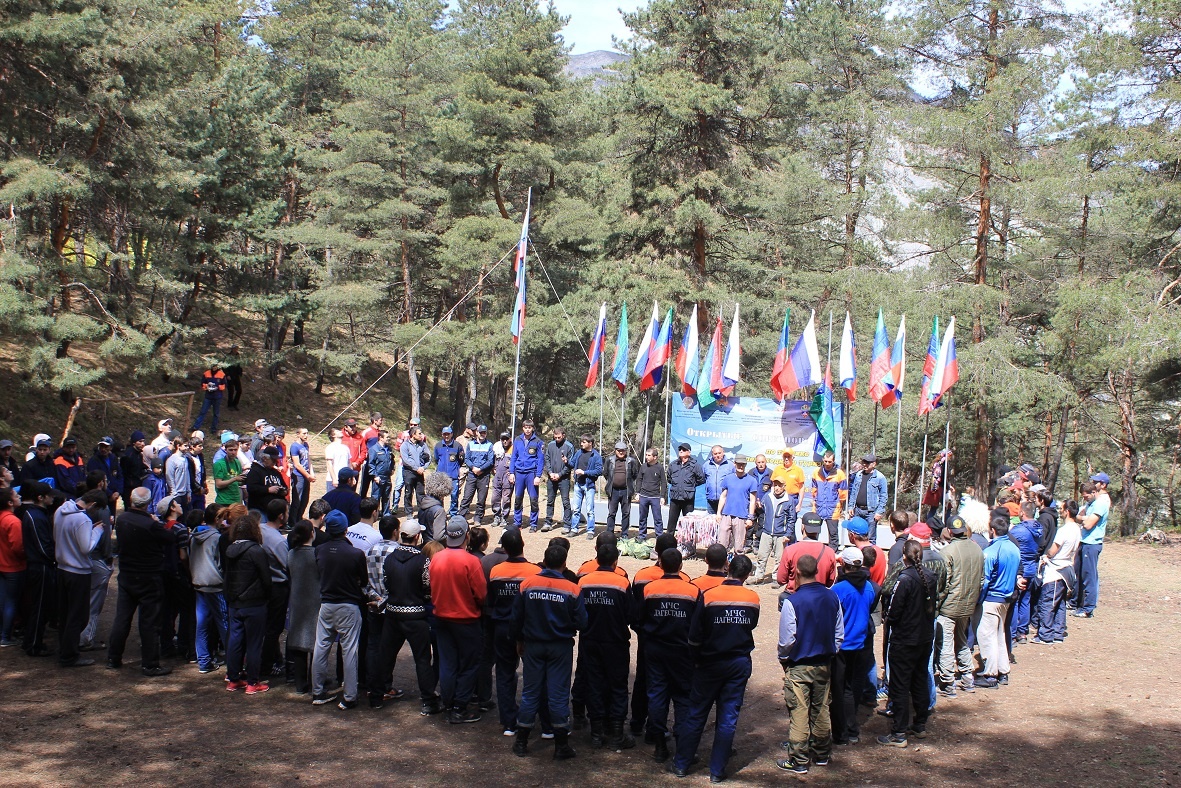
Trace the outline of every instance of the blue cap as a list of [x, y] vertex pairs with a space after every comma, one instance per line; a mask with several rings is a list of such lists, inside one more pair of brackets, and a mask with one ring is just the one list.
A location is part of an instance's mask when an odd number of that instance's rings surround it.
[[441, 433], [444, 434], [453, 434], [453, 428], [450, 426], [446, 426], [442, 428]]
[[338, 473], [338, 481], [342, 482], [346, 479], [351, 478], [358, 478], [358, 473], [354, 470], [350, 468], [343, 468]]
[[867, 536], [870, 528], [868, 521], [860, 516], [854, 516], [847, 521], [845, 525], [847, 532], [861, 536]]
[[345, 514], [337, 510], [332, 510], [324, 517], [325, 528], [328, 534], [334, 536], [344, 534], [348, 528], [348, 520]]
[[1105, 472], [1100, 472], [1090, 476], [1090, 481], [1095, 482], [1100, 482], [1106, 484], [1110, 484], [1110, 477]]

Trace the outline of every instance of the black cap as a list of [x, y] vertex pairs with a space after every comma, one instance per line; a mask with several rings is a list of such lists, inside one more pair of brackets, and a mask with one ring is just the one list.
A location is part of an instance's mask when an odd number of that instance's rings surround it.
[[823, 519], [819, 515], [814, 512], [807, 512], [802, 517], [802, 525], [805, 533], [812, 534], [819, 534], [824, 523]]
[[682, 442], [677, 447], [678, 451], [691, 451], [691, 447], [690, 444]]

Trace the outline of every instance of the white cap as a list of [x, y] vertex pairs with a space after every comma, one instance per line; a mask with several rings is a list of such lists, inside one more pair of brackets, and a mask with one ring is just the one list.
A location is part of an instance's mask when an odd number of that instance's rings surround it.
[[839, 559], [843, 564], [852, 565], [862, 565], [864, 558], [862, 551], [858, 548], [850, 546], [843, 549], [839, 555]]
[[173, 422], [171, 418], [166, 418], [158, 421], [157, 427], [159, 432], [164, 432], [170, 429]]
[[267, 420], [263, 418], [259, 418], [261, 419], [256, 420], [254, 424], [255, 428], [260, 428], [268, 424]]
[[196, 430], [191, 433], [190, 439], [191, 441], [204, 442], [205, 436], [204, 432], [200, 430]]
[[399, 527], [400, 534], [404, 536], [416, 536], [424, 530], [423, 526], [416, 520], [407, 519], [402, 522]]

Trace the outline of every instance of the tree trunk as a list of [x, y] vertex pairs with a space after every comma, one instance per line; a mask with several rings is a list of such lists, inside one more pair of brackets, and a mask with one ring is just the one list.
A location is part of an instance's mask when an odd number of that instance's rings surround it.
[[319, 395], [323, 393], [323, 387], [326, 375], [325, 359], [329, 346], [329, 338], [331, 331], [331, 327], [329, 327], [325, 335], [322, 345], [322, 350], [314, 392]]
[[477, 397], [477, 362], [474, 356], [469, 359], [466, 378], [467, 387], [466, 398], [466, 407], [463, 415], [465, 424], [474, 420]]
[[1122, 460], [1122, 487], [1119, 504], [1121, 514], [1120, 535], [1127, 536], [1134, 534], [1138, 528], [1139, 504], [1137, 481], [1141, 460], [1138, 448], [1138, 439], [1135, 421], [1133, 372], [1129, 367], [1117, 374], [1113, 371], [1107, 372], [1109, 390], [1119, 409], [1121, 434], [1120, 449]]
[[421, 389], [419, 376], [415, 364], [415, 359], [413, 351], [408, 351], [405, 358], [407, 367], [410, 395], [410, 418], [420, 418], [421, 410]]
[[1078, 260], [1077, 272], [1081, 277], [1084, 272], [1086, 257], [1087, 236], [1090, 210], [1090, 194], [1085, 194], [1083, 198], [1082, 213], [1080, 228], [1080, 244]]
[[1058, 478], [1063, 457], [1066, 440], [1067, 424], [1071, 409], [1069, 405], [1065, 405], [1062, 410], [1060, 427], [1053, 460], [1047, 469], [1046, 478], [1044, 482], [1051, 494], [1054, 492]]
[[436, 367], [433, 376], [433, 381], [429, 401], [430, 406], [433, 410], [437, 410], [437, 402], [439, 390], [439, 380], [438, 371]]

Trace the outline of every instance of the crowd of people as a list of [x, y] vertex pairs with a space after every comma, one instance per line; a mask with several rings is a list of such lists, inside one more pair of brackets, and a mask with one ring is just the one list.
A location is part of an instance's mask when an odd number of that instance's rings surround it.
[[[325, 488], [319, 498], [306, 428], [292, 436], [261, 418], [249, 434], [221, 433], [207, 463], [205, 434], [195, 429], [184, 435], [163, 418], [152, 441], [134, 431], [125, 447], [105, 436], [85, 460], [75, 439], [38, 434], [21, 463], [10, 440], [0, 441], [0, 642], [71, 669], [92, 666], [103, 651], [107, 669], [121, 671], [132, 623], [137, 618], [142, 675], [161, 678], [186, 661], [205, 674], [225, 671], [224, 690], [253, 697], [285, 682], [315, 705], [382, 707], [409, 694], [392, 681], [404, 645], [410, 648], [422, 716], [444, 714], [451, 724], [475, 723], [494, 711], [515, 755], [529, 756], [533, 734], [552, 742], [554, 759], [574, 758], [571, 732], [588, 729], [591, 748], [624, 751], [642, 739], [677, 777], [691, 772], [711, 708], [716, 728], [707, 767], [713, 782], [727, 776], [762, 606], [754, 585], [773, 582], [779, 592], [778, 649], [790, 726], [778, 767], [797, 774], [831, 763], [833, 747], [858, 743], [866, 705], [890, 719], [891, 730], [876, 741], [898, 748], [926, 735], [935, 700], [1007, 685], [1016, 645], [1064, 643], [1068, 616], [1091, 617], [1098, 603], [1098, 562], [1110, 506], [1105, 473], [1081, 486], [1082, 502], [1056, 500], [1027, 465], [1005, 475], [993, 507], [966, 493], [952, 508], [938, 498], [925, 517], [887, 508], [888, 488], [872, 454], [864, 455], [850, 478], [828, 453], [809, 477], [787, 451], [773, 470], [764, 455], [730, 457], [717, 445], [702, 463], [685, 443], [667, 465], [650, 448], [639, 461], [622, 442], [604, 459], [587, 434], [574, 446], [559, 427], [544, 441], [531, 421], [491, 442], [486, 425], [468, 424], [459, 436], [446, 426], [432, 446], [415, 418], [394, 435], [374, 412], [365, 431], [349, 418], [324, 449]], [[690, 578], [676, 535], [679, 519], [693, 512], [699, 487], [717, 521], [717, 540], [704, 551], [705, 572]], [[639, 503], [638, 539], [646, 545], [651, 515], [654, 561], [631, 576], [618, 564], [634, 501]], [[104, 642], [98, 625], [118, 556], [115, 615]], [[570, 538], [585, 533], [595, 544], [595, 558], [570, 567]], [[528, 533], [551, 532], [539, 564], [523, 557]], [[596, 491], [609, 503], [604, 527], [594, 521]], [[494, 527], [505, 529], [492, 550], [487, 508]], [[887, 527], [895, 539], [886, 551], [876, 541]]]

